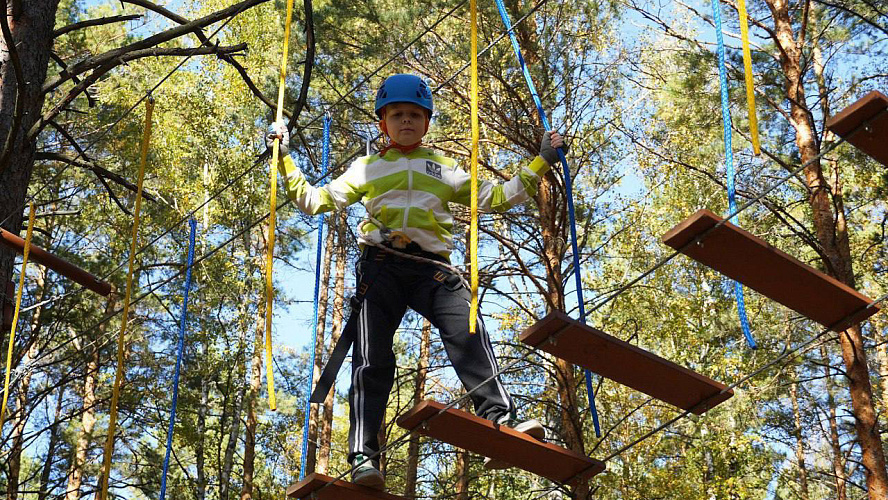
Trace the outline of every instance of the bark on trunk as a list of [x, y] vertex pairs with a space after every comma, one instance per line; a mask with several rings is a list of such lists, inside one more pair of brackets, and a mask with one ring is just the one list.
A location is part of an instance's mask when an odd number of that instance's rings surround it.
[[[811, 162], [804, 170], [805, 179], [810, 191], [809, 204], [812, 210], [814, 226], [826, 270], [829, 274], [851, 287], [855, 287], [855, 283], [842, 194], [837, 171], [832, 188], [827, 181], [819, 161], [812, 161], [820, 152], [810, 111], [805, 100], [804, 75], [802, 68], [803, 47], [795, 38], [787, 0], [766, 0], [774, 20], [774, 38], [780, 49], [780, 61], [786, 82], [786, 91], [790, 106], [791, 124], [794, 128], [796, 145], [803, 163]], [[856, 430], [861, 449], [861, 462], [865, 469], [868, 494], [871, 500], [888, 498], [888, 474], [874, 406], [867, 359], [860, 327], [855, 325], [839, 335], [846, 374], [848, 378]]]
[[[197, 500], [205, 500], [207, 485], [205, 466], [205, 446], [206, 424], [206, 416], [209, 400], [209, 385], [206, 374], [200, 373], [200, 377], [201, 395], [197, 418], [197, 441], [195, 451], [196, 458], [197, 494]], [[209, 355], [206, 340], [202, 344], [202, 350], [201, 359], [207, 360]]]
[[258, 424], [257, 405], [261, 388], [261, 368], [263, 361], [263, 343], [265, 328], [264, 305], [258, 308], [255, 329], [255, 338], [251, 366], [250, 387], [247, 402], [247, 410], [246, 433], [243, 456], [243, 481], [240, 500], [249, 500], [253, 499], [256, 437], [256, 432]]
[[[81, 491], [89, 446], [93, 439], [93, 432], [96, 421], [95, 408], [97, 400], [97, 382], [100, 366], [99, 349], [95, 348], [88, 354], [82, 391], [83, 411], [81, 418], [81, 428], [77, 436], [67, 480], [65, 500], [79, 500], [81, 496]], [[108, 317], [117, 307], [117, 295], [113, 292], [107, 299], [103, 317]], [[110, 322], [103, 322], [99, 327], [95, 338], [103, 338]]]
[[[419, 358], [414, 383], [413, 405], [416, 406], [424, 400], [425, 392], [425, 385], [429, 361], [431, 324], [428, 320], [424, 320], [423, 323]], [[405, 476], [405, 488], [404, 497], [411, 499], [416, 498], [416, 492], [420, 446], [420, 436], [412, 434], [408, 443], [407, 464]]]
[[[337, 252], [337, 259], [335, 272], [334, 299], [332, 319], [331, 337], [328, 346], [327, 359], [332, 354], [332, 350], [339, 338], [343, 327], [345, 296], [345, 268], [347, 257], [347, 240], [348, 236], [346, 231], [347, 217], [347, 211], [340, 211], [336, 225], [338, 247]], [[331, 448], [335, 385], [331, 389], [324, 402], [320, 425], [320, 447], [317, 465], [317, 470], [324, 474], [329, 466], [331, 454]]]
[[[20, 3], [15, 16], [7, 15], [7, 21], [21, 65], [22, 75], [25, 83], [22, 87], [17, 80], [5, 37], [0, 36], [0, 161], [5, 151], [9, 153], [7, 163], [0, 162], [0, 221], [3, 228], [16, 234], [20, 233], [23, 207], [33, 167], [36, 143], [25, 139], [26, 132], [39, 118], [44, 99], [41, 88], [45, 80], [53, 39], [52, 34], [59, 0], [30, 0]], [[12, 274], [14, 252], [0, 246], [0, 283], [8, 283]], [[17, 100], [20, 100], [21, 120], [18, 127], [13, 127]], [[8, 14], [16, 2], [4, 2]], [[0, 304], [5, 297], [5, 287], [0, 287]]]
[[[541, 179], [537, 202], [539, 207], [544, 245], [544, 261], [546, 268], [549, 310], [553, 309], [564, 310], [565, 304], [562, 286], [562, 272], [564, 232], [564, 216], [557, 186], [551, 180], [550, 173]], [[585, 450], [583, 430], [579, 409], [577, 369], [571, 363], [557, 358], [554, 362], [556, 377], [555, 384], [560, 405], [560, 413], [558, 417], [562, 434], [568, 449], [585, 455]], [[586, 499], [589, 492], [588, 484], [583, 483], [572, 487], [572, 492], [579, 499]]]
[[37, 499], [40, 500], [46, 500], [50, 493], [49, 482], [50, 476], [55, 460], [55, 455], [60, 439], [61, 432], [59, 422], [61, 418], [65, 392], [64, 388], [60, 388], [54, 416], [53, 424], [50, 429], [50, 433], [48, 445], [40, 480]]
[[[335, 235], [332, 216], [325, 216], [327, 232], [326, 233], [318, 305], [317, 339], [314, 347], [315, 351], [315, 362], [313, 368], [313, 389], [315, 381], [319, 380], [324, 366], [326, 341], [325, 343], [326, 321], [329, 298], [329, 285], [333, 253], [333, 248]], [[318, 450], [318, 436], [321, 414], [317, 405], [312, 404], [310, 408], [308, 444], [305, 475], [315, 472], [317, 466]]]
[[834, 384], [830, 368], [831, 364], [826, 345], [821, 345], [820, 350], [823, 361], [824, 379], [827, 397], [827, 403], [829, 410], [828, 420], [830, 433], [830, 444], [832, 451], [832, 461], [836, 494], [835, 496], [836, 500], [846, 500], [846, 485], [845, 460], [843, 455], [838, 431], [837, 416], [834, 394]]
[[[809, 500], [808, 475], [805, 460], [804, 440], [802, 430], [802, 421], [798, 398], [798, 382], [794, 380], [790, 387], [790, 395], [794, 419], [793, 435], [796, 441], [796, 459], [798, 467], [799, 481], [799, 496], [801, 500]], [[794, 374], [794, 379], [797, 378]]]

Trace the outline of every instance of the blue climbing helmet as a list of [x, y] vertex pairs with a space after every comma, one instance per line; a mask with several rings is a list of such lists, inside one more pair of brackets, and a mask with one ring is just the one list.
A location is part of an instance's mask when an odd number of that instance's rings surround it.
[[432, 93], [429, 87], [420, 77], [409, 74], [395, 74], [387, 78], [380, 87], [376, 94], [375, 105], [375, 111], [378, 117], [382, 118], [381, 110], [388, 104], [400, 102], [406, 102], [413, 103], [423, 108], [428, 110], [430, 115], [433, 111], [433, 106]]

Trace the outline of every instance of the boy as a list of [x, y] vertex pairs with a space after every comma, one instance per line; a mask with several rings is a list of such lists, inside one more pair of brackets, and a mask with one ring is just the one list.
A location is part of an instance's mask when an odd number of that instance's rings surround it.
[[[470, 336], [468, 326], [470, 293], [457, 275], [435, 263], [449, 264], [453, 220], [447, 203], [470, 204], [470, 176], [452, 159], [420, 146], [433, 112], [432, 93], [424, 81], [415, 75], [399, 74], [387, 78], [376, 95], [375, 108], [382, 130], [391, 141], [380, 153], [356, 159], [345, 173], [322, 188], [311, 187], [285, 151], [290, 139], [284, 123], [275, 123], [266, 140], [270, 148], [274, 138], [281, 138], [282, 160], [279, 166], [289, 196], [303, 212], [310, 215], [343, 208], [361, 200], [370, 216], [359, 227], [359, 241], [364, 251], [357, 266], [358, 290], [350, 323], [355, 327], [350, 401], [349, 463], [353, 465], [352, 482], [381, 490], [385, 481], [378, 468], [378, 437], [394, 377], [395, 359], [392, 349], [393, 337], [408, 306], [427, 318], [440, 332], [446, 350], [458, 376], [471, 395], [476, 414], [543, 440], [544, 430], [537, 420], [516, 423], [514, 403], [497, 376], [481, 386], [498, 371], [494, 353], [479, 314], [477, 334]], [[553, 132], [544, 134], [540, 154], [516, 176], [502, 184], [479, 180], [479, 205], [480, 209], [502, 212], [529, 199], [536, 191], [540, 177], [559, 159], [555, 148], [565, 147], [560, 134]], [[487, 468], [505, 468], [506, 464], [486, 460]]]

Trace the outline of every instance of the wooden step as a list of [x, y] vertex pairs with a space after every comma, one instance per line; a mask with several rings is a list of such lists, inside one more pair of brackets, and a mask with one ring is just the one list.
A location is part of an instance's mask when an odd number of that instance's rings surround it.
[[337, 481], [333, 478], [319, 473], [312, 473], [299, 482], [290, 486], [287, 490], [287, 498], [311, 500], [404, 500], [404, 497], [397, 496], [341, 480]]
[[733, 391], [727, 390], [725, 385], [674, 363], [573, 319], [560, 311], [554, 311], [523, 332], [519, 338], [522, 342], [589, 370], [604, 377], [699, 415], [733, 396]]
[[488, 420], [457, 409], [444, 409], [446, 405], [433, 401], [424, 401], [396, 421], [400, 427], [484, 456], [504, 461], [514, 466], [562, 484], [574, 484], [587, 480], [605, 469], [604, 463], [546, 442], [540, 441], [508, 427], [495, 424]]
[[[877, 91], [872, 91], [860, 99], [826, 121], [826, 127], [838, 135], [846, 139], [853, 145], [882, 164], [888, 166], [888, 110], [888, 97]], [[852, 136], [849, 135], [865, 121], [879, 115], [872, 121], [867, 129], [860, 130]]]
[[759, 238], [729, 222], [708, 233], [700, 243], [684, 246], [700, 235], [716, 226], [722, 219], [712, 212], [704, 209], [699, 211], [667, 232], [662, 239], [665, 244], [797, 312], [835, 331], [841, 331], [873, 315], [879, 310], [879, 306], [867, 307], [872, 300], [852, 288], [775, 248]]

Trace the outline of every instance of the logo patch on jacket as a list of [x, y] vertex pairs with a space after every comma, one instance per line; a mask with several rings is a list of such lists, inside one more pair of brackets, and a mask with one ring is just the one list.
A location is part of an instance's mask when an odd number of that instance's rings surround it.
[[439, 179], [442, 179], [442, 167], [441, 165], [431, 161], [426, 161], [426, 173], [431, 176], [433, 176]]

